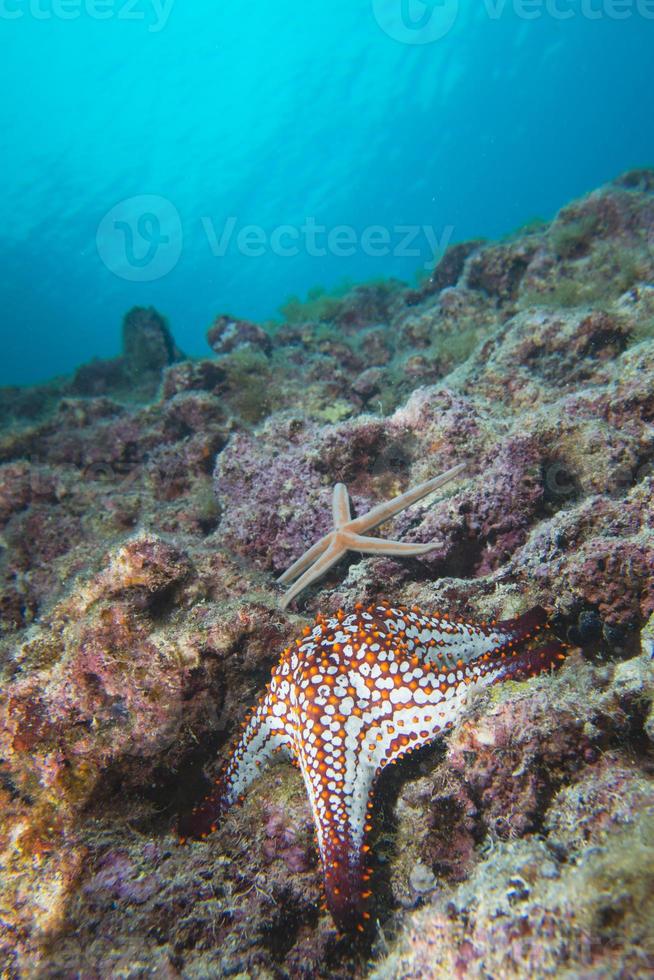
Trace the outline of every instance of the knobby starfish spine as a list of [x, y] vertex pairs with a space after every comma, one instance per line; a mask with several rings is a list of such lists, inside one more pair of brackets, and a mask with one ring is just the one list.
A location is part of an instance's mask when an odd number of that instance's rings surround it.
[[276, 749], [287, 752], [300, 765], [314, 817], [328, 905], [334, 919], [341, 929], [363, 928], [368, 897], [367, 838], [373, 785], [380, 772], [408, 752], [426, 744], [453, 726], [464, 710], [469, 692], [509, 679], [524, 679], [559, 666], [566, 654], [557, 640], [538, 647], [526, 642], [547, 620], [539, 607], [513, 620], [477, 625], [450, 619], [448, 615], [380, 604], [363, 609], [359, 603], [350, 615], [340, 611], [329, 619], [319, 614], [312, 629], [306, 626], [303, 636], [284, 650], [264, 696], [247, 720], [212, 794], [180, 821], [181, 837], [203, 837], [215, 829], [225, 810], [238, 800]]
[[297, 580], [280, 601], [284, 609], [304, 588], [324, 574], [349, 551], [358, 551], [363, 553], [405, 556], [416, 556], [424, 554], [438, 547], [438, 543], [415, 544], [366, 536], [363, 532], [371, 530], [459, 475], [467, 466], [463, 462], [440, 475], [416, 486], [386, 502], [381, 503], [362, 516], [352, 520], [347, 489], [343, 483], [336, 484], [333, 492], [332, 509], [334, 529], [318, 541], [283, 573], [278, 582], [284, 584]]

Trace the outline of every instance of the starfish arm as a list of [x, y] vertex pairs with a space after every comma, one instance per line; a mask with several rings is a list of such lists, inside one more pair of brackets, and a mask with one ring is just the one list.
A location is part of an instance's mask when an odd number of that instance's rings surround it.
[[285, 609], [292, 600], [296, 596], [309, 584], [324, 574], [344, 556], [345, 550], [335, 538], [327, 549], [312, 566], [307, 569], [304, 573], [285, 594], [281, 601], [281, 608]]
[[369, 530], [380, 524], [400, 512], [457, 476], [466, 468], [467, 464], [461, 463], [436, 477], [417, 485], [404, 493], [378, 505], [362, 516], [350, 522], [347, 530], [357, 533]]
[[529, 639], [547, 622], [547, 613], [540, 607], [535, 607], [519, 617], [501, 622], [474, 624], [457, 621], [437, 613], [429, 615], [417, 614], [410, 610], [392, 609], [387, 610], [388, 617], [402, 622], [408, 651], [428, 662], [438, 664], [441, 669], [449, 669], [460, 660], [466, 661], [485, 656], [512, 656], [516, 645]]
[[348, 534], [345, 539], [348, 550], [359, 551], [364, 553], [394, 555], [402, 556], [421, 555], [429, 552], [440, 546], [438, 542], [423, 543], [425, 544], [398, 541], [365, 536]]
[[328, 547], [333, 536], [333, 532], [331, 532], [317, 541], [314, 545], [290, 566], [277, 580], [278, 583], [284, 584], [293, 580], [305, 571]]
[[[369, 801], [376, 775], [375, 768], [360, 758], [361, 743], [357, 738], [341, 739], [340, 747], [335, 746], [329, 729], [325, 728], [318, 736], [317, 742], [299, 752], [299, 760], [314, 818], [322, 867], [327, 905], [337, 925], [346, 932], [358, 927], [367, 916], [366, 903], [369, 893], [366, 888], [367, 872], [367, 844]], [[331, 764], [315, 764], [315, 759], [327, 753]]]
[[[536, 609], [509, 623], [519, 624], [514, 633], [516, 641], [508, 639], [501, 647], [478, 655], [466, 662], [462, 659], [450, 664], [420, 661], [409, 648], [404, 656], [411, 655], [411, 681], [407, 683], [406, 676], [395, 675], [393, 686], [387, 696], [393, 706], [385, 718], [378, 717], [367, 725], [365, 743], [368, 752], [367, 762], [379, 771], [410, 751], [428, 744], [455, 724], [466, 710], [469, 698], [475, 691], [508, 680], [524, 680], [559, 667], [565, 657], [565, 646], [556, 640], [540, 647], [521, 643], [532, 634], [525, 628], [539, 617], [542, 610]], [[468, 631], [476, 628], [471, 624], [463, 624]], [[471, 642], [471, 634], [466, 639]]]
[[204, 838], [215, 829], [224, 812], [236, 801], [258, 775], [261, 768], [277, 750], [291, 747], [291, 741], [286, 731], [284, 721], [274, 713], [274, 708], [268, 696], [258, 706], [233, 747], [229, 761], [216, 781], [212, 792], [191, 811], [180, 818], [179, 831], [181, 837]]
[[348, 492], [346, 486], [342, 483], [338, 483], [334, 486], [332, 506], [334, 528], [338, 529], [351, 521], [351, 515]]
[[559, 642], [555, 641], [539, 647], [526, 647], [505, 660], [497, 659], [492, 664], [491, 684], [496, 684], [508, 680], [523, 681], [558, 668], [566, 658], [566, 646]]

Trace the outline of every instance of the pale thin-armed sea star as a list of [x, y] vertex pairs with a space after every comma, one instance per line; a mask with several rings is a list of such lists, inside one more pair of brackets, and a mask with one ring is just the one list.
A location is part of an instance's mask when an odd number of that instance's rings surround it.
[[284, 609], [304, 588], [321, 576], [350, 550], [364, 553], [407, 556], [422, 555], [439, 546], [436, 542], [417, 544], [372, 537], [363, 534], [405, 509], [460, 474], [468, 465], [462, 462], [436, 477], [426, 481], [389, 500], [378, 505], [359, 517], [352, 520], [347, 489], [343, 483], [337, 483], [334, 488], [332, 505], [334, 530], [325, 535], [286, 570], [277, 581], [283, 584], [298, 579], [282, 598], [281, 605]]

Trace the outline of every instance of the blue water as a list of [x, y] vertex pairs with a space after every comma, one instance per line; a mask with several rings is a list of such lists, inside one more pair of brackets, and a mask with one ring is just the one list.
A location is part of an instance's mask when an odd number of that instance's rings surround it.
[[[654, 3], [650, 0], [485, 0], [472, 4], [459, 0], [307, 0], [0, 0], [0, 141], [1, 179], [0, 305], [3, 333], [0, 384], [31, 382], [70, 370], [82, 361], [119, 352], [121, 315], [134, 304], [153, 304], [168, 317], [178, 343], [189, 354], [207, 353], [204, 331], [218, 311], [262, 320], [272, 316], [290, 294], [303, 294], [311, 287], [392, 275], [410, 280], [447, 241], [503, 234], [535, 216], [548, 217], [566, 202], [631, 167], [654, 163]], [[403, 247], [401, 226], [416, 226], [413, 241]]]

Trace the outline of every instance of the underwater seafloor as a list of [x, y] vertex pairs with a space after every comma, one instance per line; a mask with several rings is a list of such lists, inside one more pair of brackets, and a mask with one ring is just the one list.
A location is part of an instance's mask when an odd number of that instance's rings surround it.
[[[211, 356], [187, 361], [157, 311], [133, 309], [124, 320], [122, 358], [83, 365], [69, 378], [33, 388], [0, 390], [0, 611], [0, 969], [4, 978], [411, 977], [648, 977], [654, 974], [654, 277], [654, 170], [629, 173], [566, 208], [549, 224], [535, 224], [498, 243], [471, 242], [450, 248], [428, 281], [413, 289], [388, 281], [288, 307], [286, 322], [269, 328], [219, 316], [208, 333]], [[478, 620], [511, 616], [541, 603], [572, 652], [558, 674], [495, 687], [474, 699], [463, 722], [445, 739], [383, 774], [372, 833], [374, 930], [367, 945], [338, 934], [321, 901], [320, 874], [309, 807], [299, 773], [284, 762], [271, 767], [207, 841], [179, 845], [175, 820], [201, 796], [248, 707], [262, 691], [281, 650], [315, 614], [382, 598]], [[396, 517], [383, 536], [442, 544], [420, 560], [350, 556], [282, 613], [275, 578], [330, 526], [332, 486], [344, 481], [358, 513], [461, 461], [470, 466], [452, 485]]]

